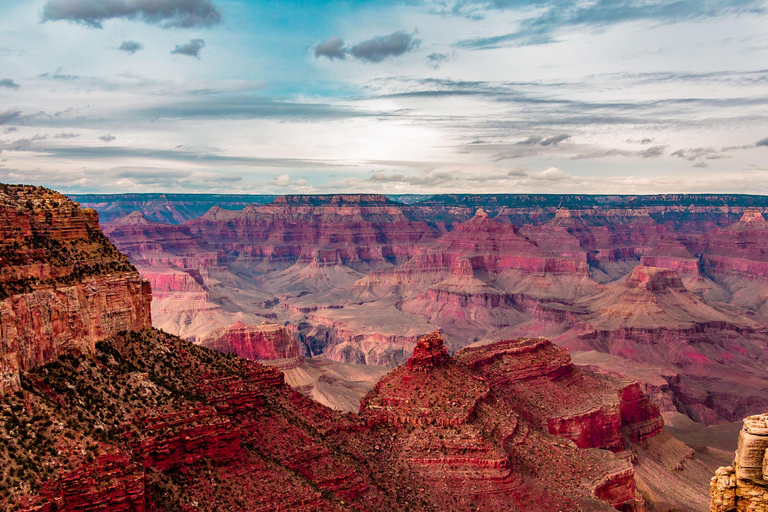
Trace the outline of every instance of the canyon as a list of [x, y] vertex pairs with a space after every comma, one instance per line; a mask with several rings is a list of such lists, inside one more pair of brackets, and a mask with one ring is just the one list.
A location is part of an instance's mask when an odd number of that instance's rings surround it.
[[[230, 211], [215, 204], [203, 216], [180, 223], [161, 223], [135, 211], [103, 224], [103, 236], [97, 214], [45, 188], [0, 186], [3, 387], [0, 391], [0, 454], [4, 470], [0, 493], [9, 510], [340, 510], [705, 510], [761, 510], [765, 418], [753, 415], [765, 409], [765, 299], [753, 295], [763, 285], [763, 206], [743, 196], [741, 205], [718, 204], [718, 197], [700, 196], [686, 209], [663, 198], [613, 198], [608, 204], [563, 208], [568, 198], [477, 198], [429, 198], [413, 206], [380, 196], [288, 196]], [[721, 429], [749, 415], [731, 467]]]
[[[294, 333], [304, 361], [325, 360], [324, 366], [351, 365], [358, 375], [367, 367], [394, 367], [405, 364], [419, 337], [440, 328], [451, 354], [469, 344], [508, 338], [545, 336], [573, 351], [575, 360], [605, 374], [633, 376], [665, 414], [682, 414], [698, 422], [714, 425], [738, 421], [767, 407], [765, 353], [768, 342], [763, 237], [768, 226], [762, 215], [768, 204], [762, 196], [437, 196], [406, 203], [375, 195], [285, 196], [232, 211], [217, 205], [199, 217], [178, 225], [152, 222], [138, 211], [104, 224], [105, 233], [153, 285], [152, 319], [157, 327], [197, 343], [212, 332], [235, 325], [258, 326], [265, 322], [283, 324]], [[360, 391], [373, 384], [380, 374], [356, 382]]]

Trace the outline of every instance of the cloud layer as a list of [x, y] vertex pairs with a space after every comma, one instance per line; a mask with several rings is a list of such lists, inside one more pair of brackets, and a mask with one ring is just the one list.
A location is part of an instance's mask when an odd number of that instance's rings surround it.
[[474, 16], [484, 16], [495, 10], [535, 8], [535, 16], [523, 18], [519, 23], [516, 30], [505, 34], [467, 39], [458, 42], [456, 46], [466, 48], [492, 48], [507, 45], [520, 46], [546, 44], [555, 40], [559, 32], [576, 27], [588, 27], [593, 29], [635, 21], [645, 21], [657, 23], [672, 23], [746, 13], [763, 13], [766, 7], [763, 0], [652, 0], [494, 0], [490, 2], [485, 0], [462, 0], [455, 5], [454, 12]]
[[43, 9], [42, 17], [43, 21], [67, 21], [79, 23], [96, 28], [103, 28], [103, 24], [106, 20], [118, 18], [135, 19], [169, 28], [173, 27], [178, 28], [210, 27], [221, 22], [221, 15], [217, 8], [208, 0], [48, 0]]
[[18, 0], [0, 3], [0, 181], [30, 181], [68, 190], [133, 191], [301, 192], [370, 191], [389, 193], [560, 191], [627, 193], [677, 191], [768, 191], [767, 137], [768, 115], [768, 17], [765, 0], [419, 0], [372, 2], [337, 0], [295, 3], [210, 0]]
[[332, 36], [317, 46], [314, 53], [316, 58], [325, 57], [331, 60], [336, 59], [346, 59], [347, 51], [341, 38], [334, 36]]

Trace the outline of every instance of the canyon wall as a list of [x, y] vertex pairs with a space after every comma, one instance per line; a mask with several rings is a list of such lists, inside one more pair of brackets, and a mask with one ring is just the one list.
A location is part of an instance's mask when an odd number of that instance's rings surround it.
[[96, 211], [84, 210], [64, 196], [43, 188], [5, 185], [0, 188], [0, 325], [0, 395], [19, 388], [18, 373], [55, 360], [63, 354], [93, 352], [96, 343], [122, 331], [144, 329], [151, 326], [150, 308], [151, 290], [128, 260], [101, 234]]

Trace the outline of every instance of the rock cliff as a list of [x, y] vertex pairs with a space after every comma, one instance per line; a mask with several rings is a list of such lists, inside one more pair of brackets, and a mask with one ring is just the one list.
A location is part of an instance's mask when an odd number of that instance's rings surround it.
[[236, 354], [241, 357], [256, 361], [270, 361], [272, 365], [278, 365], [282, 370], [298, 366], [301, 362], [298, 344], [292, 332], [281, 324], [270, 324], [266, 322], [259, 326], [247, 325], [242, 322], [238, 322], [228, 327], [211, 332], [199, 341], [199, 344], [220, 352]]
[[[598, 504], [582, 498], [575, 500], [569, 489], [576, 485], [589, 490], [591, 497], [606, 501], [619, 510], [644, 510], [644, 501], [636, 491], [635, 475], [628, 450], [642, 450], [637, 443], [655, 443], [664, 436], [661, 414], [640, 391], [636, 383], [597, 376], [573, 366], [567, 352], [544, 339], [510, 340], [461, 350], [454, 359], [447, 355], [439, 332], [421, 338], [409, 363], [383, 378], [363, 401], [361, 415], [369, 425], [385, 424], [398, 429], [399, 456], [427, 478], [435, 492], [459, 494], [458, 503], [463, 506], [479, 492], [498, 507], [517, 506], [526, 511], [557, 502], [562, 509], [594, 510]], [[495, 500], [506, 495], [506, 506]]]
[[64, 196], [46, 189], [35, 187], [1, 185], [0, 190], [0, 327], [0, 395], [19, 388], [19, 373], [55, 360], [64, 353], [92, 354], [96, 343], [122, 331], [146, 329], [151, 326], [150, 308], [151, 294], [149, 284], [142, 279], [126, 257], [119, 253], [100, 231], [97, 214], [92, 210], [84, 210]]
[[298, 262], [308, 248], [330, 250], [339, 263], [356, 270], [387, 267], [408, 259], [423, 242], [436, 238], [439, 234], [437, 228], [414, 218], [408, 207], [376, 195], [339, 195], [335, 196], [281, 196], [269, 205], [249, 206], [240, 211], [228, 211], [216, 206], [200, 218], [186, 223], [192, 233], [205, 237], [212, 247], [225, 251], [237, 266], [249, 269], [284, 269]]
[[140, 212], [134, 212], [126, 216], [118, 218], [103, 225], [104, 234], [112, 241], [121, 252], [127, 255], [132, 263], [140, 267], [169, 264], [182, 268], [201, 268], [219, 265], [224, 257], [224, 253], [212, 250], [207, 245], [205, 241], [191, 234], [189, 227], [148, 221]]
[[744, 418], [743, 427], [739, 435], [739, 441], [733, 465], [719, 468], [711, 481], [710, 493], [711, 497], [710, 512], [760, 512], [768, 510], [768, 458], [765, 454], [768, 450], [768, 415], [758, 415]]

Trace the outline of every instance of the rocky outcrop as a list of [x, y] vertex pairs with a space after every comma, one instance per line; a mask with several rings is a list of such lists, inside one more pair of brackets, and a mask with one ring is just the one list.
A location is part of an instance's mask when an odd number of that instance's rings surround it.
[[247, 325], [242, 322], [238, 322], [226, 328], [214, 331], [199, 341], [200, 345], [222, 352], [236, 354], [247, 359], [264, 362], [269, 361], [283, 369], [293, 368], [301, 364], [298, 343], [291, 331], [281, 324], [270, 324], [266, 322], [259, 326]]
[[768, 450], [768, 415], [757, 415], [744, 419], [744, 425], [739, 435], [739, 441], [733, 465], [719, 468], [712, 479], [710, 489], [711, 503], [710, 512], [760, 512], [768, 510], [768, 458], [765, 454]]
[[[578, 449], [605, 448], [620, 453], [634, 443], [649, 439], [661, 433], [663, 421], [658, 411], [642, 393], [637, 384], [602, 378], [576, 368], [571, 362], [567, 352], [544, 339], [511, 340], [461, 350], [454, 359], [446, 355], [442, 337], [437, 332], [421, 338], [408, 364], [382, 379], [361, 404], [361, 414], [369, 425], [388, 424], [403, 430], [401, 456], [432, 481], [438, 490], [447, 484], [458, 490], [470, 485], [492, 496], [501, 492], [524, 509], [534, 494], [546, 502], [547, 493], [530, 481], [522, 483], [517, 472], [530, 463], [537, 466], [537, 481], [551, 481], [564, 471], [582, 471], [586, 479], [580, 484], [591, 489], [594, 497], [604, 500], [619, 510], [642, 510], [642, 499], [636, 491], [633, 468], [625, 459], [612, 456], [592, 460], [582, 467], [572, 456], [586, 454]], [[570, 450], [546, 440], [549, 434], [571, 439]], [[549, 472], [549, 456], [557, 457], [559, 469]], [[595, 505], [583, 504], [574, 507], [584, 511]]]
[[[618, 452], [625, 448], [625, 435], [631, 442], [638, 442], [660, 433], [663, 428], [663, 420], [658, 410], [642, 392], [637, 383], [608, 384], [590, 373], [584, 372], [573, 365], [568, 351], [557, 347], [544, 338], [501, 342], [484, 347], [463, 349], [458, 355], [458, 360], [482, 374], [494, 390], [515, 389], [520, 400], [529, 400], [537, 405], [526, 412], [538, 414], [550, 433], [571, 439], [581, 448], [603, 448]], [[559, 395], [555, 389], [562, 385], [569, 387], [571, 396], [561, 402], [554, 401], [549, 397]]]
[[442, 337], [438, 331], [420, 338], [414, 350], [412, 357], [408, 359], [407, 366], [409, 370], [423, 370], [427, 371], [435, 367], [441, 366], [447, 363], [449, 359], [448, 353], [443, 341]]
[[147, 511], [146, 488], [146, 477], [142, 467], [125, 454], [115, 453], [99, 456], [93, 463], [84, 464], [75, 470], [69, 472], [56, 481], [45, 484], [43, 492], [48, 498], [47, 502], [32, 508], [37, 512], [72, 512], [106, 510], [121, 512], [143, 512]]
[[700, 276], [699, 260], [690, 253], [683, 243], [676, 239], [666, 238], [659, 241], [661, 242], [643, 255], [640, 260], [640, 265], [648, 267], [658, 267], [671, 269], [676, 271], [679, 276]]
[[150, 308], [151, 290], [123, 255], [118, 252], [101, 233], [95, 211], [85, 211], [60, 194], [41, 188], [18, 186], [3, 186], [0, 190], [0, 283], [0, 395], [19, 387], [18, 373], [55, 360], [63, 354], [92, 354], [96, 343], [120, 332], [141, 330], [151, 326]]

